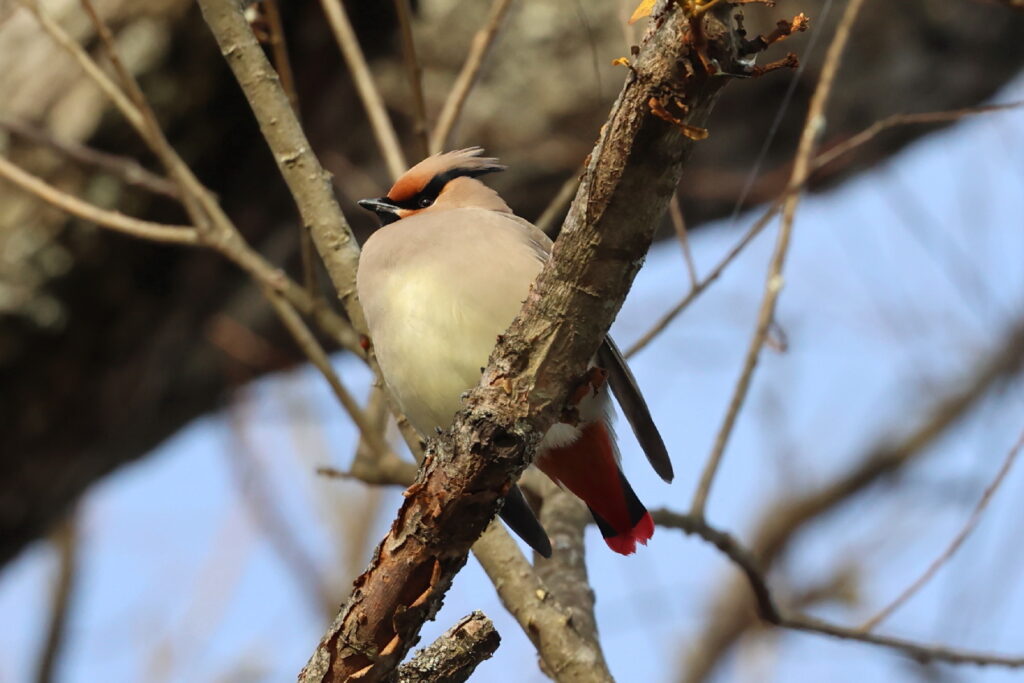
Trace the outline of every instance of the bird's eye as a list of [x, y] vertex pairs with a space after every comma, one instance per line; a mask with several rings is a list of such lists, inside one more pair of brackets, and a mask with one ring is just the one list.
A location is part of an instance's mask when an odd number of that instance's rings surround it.
[[430, 197], [422, 197], [418, 202], [418, 206], [421, 208], [426, 208], [430, 206], [434, 203], [434, 199]]

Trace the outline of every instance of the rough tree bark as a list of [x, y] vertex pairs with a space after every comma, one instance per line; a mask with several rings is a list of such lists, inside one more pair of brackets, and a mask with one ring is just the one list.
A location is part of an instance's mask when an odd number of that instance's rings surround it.
[[526, 466], [542, 435], [564, 412], [566, 401], [611, 324], [645, 256], [658, 221], [678, 183], [684, 161], [693, 144], [680, 126], [651, 114], [662, 106], [677, 107], [677, 120], [694, 130], [702, 126], [718, 93], [730, 78], [704, 69], [715, 62], [726, 73], [743, 73], [744, 64], [734, 32], [722, 21], [731, 22], [731, 7], [724, 4], [696, 19], [677, 8], [652, 23], [611, 114], [594, 149], [561, 236], [518, 317], [500, 340], [478, 387], [471, 392], [450, 431], [435, 444], [373, 560], [299, 678], [304, 681], [384, 680], [416, 641], [421, 624], [435, 614], [473, 544], [496, 513], [503, 494]]

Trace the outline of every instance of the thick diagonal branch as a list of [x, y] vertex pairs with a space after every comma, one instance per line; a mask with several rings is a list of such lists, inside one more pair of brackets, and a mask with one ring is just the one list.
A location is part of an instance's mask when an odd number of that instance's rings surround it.
[[[687, 126], [701, 126], [725, 78], [704, 72], [709, 56], [726, 70], [738, 71], [729, 30], [713, 16], [694, 22], [677, 10], [652, 26], [595, 148], [559, 241], [516, 321], [500, 339], [479, 387], [472, 391], [453, 426], [432, 451], [367, 571], [357, 581], [353, 594], [324, 637], [301, 676], [302, 681], [383, 680], [416, 640], [422, 623], [437, 612], [455, 574], [463, 567], [470, 547], [495, 514], [505, 491], [526, 466], [541, 435], [560, 417], [568, 395], [609, 328], [650, 245], [654, 228], [679, 180], [685, 158], [693, 143], [675, 124], [650, 115], [653, 98], [666, 97], [676, 103]], [[691, 26], [701, 27], [701, 43], [710, 55], [696, 55]]]

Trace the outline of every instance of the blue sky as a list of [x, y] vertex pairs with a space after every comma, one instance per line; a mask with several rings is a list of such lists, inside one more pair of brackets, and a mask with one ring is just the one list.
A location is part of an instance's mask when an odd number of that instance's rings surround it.
[[[934, 397], [958, 385], [1024, 307], [1024, 113], [1016, 111], [972, 119], [927, 137], [888, 162], [826, 194], [806, 197], [800, 206], [777, 319], [789, 339], [786, 353], [765, 352], [709, 503], [710, 520], [746, 539], [772, 501], [811, 489], [841, 472], [878, 439], [910, 430]], [[268, 377], [240, 392], [228, 409], [196, 420], [146, 458], [123, 468], [93, 488], [80, 505], [82, 557], [60, 681], [291, 681], [321, 635], [327, 616], [257, 523], [260, 505], [278, 510], [294, 540], [339, 597], [390, 521], [399, 493], [391, 489], [376, 502], [364, 486], [314, 476], [315, 465], [345, 466], [354, 450], [354, 432], [315, 371], [303, 368]], [[957, 532], [1024, 426], [1024, 390], [1018, 381], [986, 399], [976, 411], [899, 478], [839, 508], [799, 536], [772, 579], [781, 591], [816, 585], [842, 567], [858, 575], [855, 604], [815, 606], [813, 612], [855, 626], [891, 599], [923, 570]], [[647, 467], [626, 427], [620, 430], [626, 471], [648, 507], [686, 508], [732, 391], [753, 326], [775, 228], [763, 233], [715, 285], [631, 363], [675, 460], [677, 480], [667, 487]], [[661, 528], [648, 547], [630, 558], [613, 555], [591, 531], [587, 549], [602, 639], [612, 671], [623, 681], [676, 681], [682, 660], [706, 619], [710, 599], [734, 570], [712, 547]], [[934, 580], [879, 630], [931, 642], [1024, 654], [1024, 595], [1017, 570], [1024, 558], [1019, 521], [1024, 515], [1024, 466], [1011, 472], [974, 535]], [[715, 680], [814, 681], [905, 680], [915, 669], [907, 659], [878, 649], [811, 635], [774, 633], [745, 640], [718, 670]], [[56, 559], [47, 544], [38, 542], [0, 572], [0, 681], [30, 681]], [[528, 643], [473, 560], [458, 577], [437, 620], [423, 631], [425, 643], [474, 608], [492, 617], [504, 640], [495, 658], [479, 667], [478, 681], [543, 681]], [[612, 332], [625, 347], [685, 292], [688, 282], [678, 244], [667, 240], [653, 250]], [[691, 237], [699, 271], [706, 274], [754, 217], [704, 227]], [[339, 541], [353, 520], [369, 513], [375, 526], [367, 546], [353, 549]], [[352, 391], [365, 396], [370, 377], [357, 363], [339, 358], [336, 365]], [[959, 681], [1010, 681], [1006, 671], [957, 668]], [[240, 491], [253, 488], [253, 462], [268, 491], [262, 504], [245, 503]], [[1024, 100], [1024, 80], [998, 99]]]

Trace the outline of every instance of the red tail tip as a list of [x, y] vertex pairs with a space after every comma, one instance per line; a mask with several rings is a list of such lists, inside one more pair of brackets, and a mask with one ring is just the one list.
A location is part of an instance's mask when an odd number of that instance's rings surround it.
[[614, 552], [625, 555], [633, 554], [636, 550], [636, 545], [638, 541], [641, 545], [646, 545], [648, 540], [653, 536], [654, 530], [654, 525], [653, 520], [648, 511], [641, 519], [628, 533], [624, 533], [613, 537], [608, 537], [604, 539], [607, 544]]

